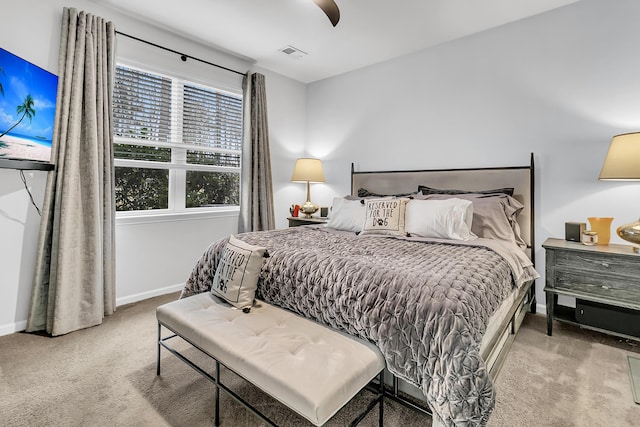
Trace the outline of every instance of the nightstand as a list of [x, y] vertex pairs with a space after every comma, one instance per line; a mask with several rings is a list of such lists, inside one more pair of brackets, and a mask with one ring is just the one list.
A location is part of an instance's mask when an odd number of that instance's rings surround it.
[[323, 224], [327, 222], [329, 218], [323, 217], [316, 217], [306, 218], [303, 216], [299, 217], [288, 217], [289, 227], [295, 227], [303, 225]]
[[[553, 319], [575, 324], [582, 327], [627, 338], [640, 339], [640, 255], [633, 252], [632, 246], [616, 244], [589, 246], [576, 242], [550, 238], [543, 243], [546, 255], [545, 284], [547, 315], [547, 334], [552, 335]], [[576, 298], [576, 308], [558, 305], [558, 295], [564, 295]]]

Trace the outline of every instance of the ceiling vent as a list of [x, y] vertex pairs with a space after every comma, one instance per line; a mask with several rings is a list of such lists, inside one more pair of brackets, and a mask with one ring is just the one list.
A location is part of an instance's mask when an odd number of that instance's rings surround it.
[[289, 45], [279, 50], [281, 52], [289, 56], [294, 59], [300, 59], [307, 55], [307, 53], [296, 48], [292, 46]]

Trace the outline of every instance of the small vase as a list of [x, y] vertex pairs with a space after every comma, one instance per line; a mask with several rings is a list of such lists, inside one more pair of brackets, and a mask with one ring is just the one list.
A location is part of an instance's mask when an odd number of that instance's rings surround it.
[[610, 240], [610, 234], [611, 224], [614, 218], [612, 217], [589, 217], [588, 220], [591, 226], [591, 230], [596, 231], [598, 235], [598, 245], [608, 245]]

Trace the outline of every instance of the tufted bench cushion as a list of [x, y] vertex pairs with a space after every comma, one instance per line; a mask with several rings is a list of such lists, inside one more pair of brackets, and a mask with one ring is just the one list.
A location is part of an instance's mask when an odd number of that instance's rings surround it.
[[169, 329], [316, 425], [322, 425], [328, 420], [385, 368], [384, 358], [378, 348], [372, 344], [258, 300], [249, 313], [243, 313], [207, 292], [165, 304], [157, 308], [156, 314], [159, 324]]

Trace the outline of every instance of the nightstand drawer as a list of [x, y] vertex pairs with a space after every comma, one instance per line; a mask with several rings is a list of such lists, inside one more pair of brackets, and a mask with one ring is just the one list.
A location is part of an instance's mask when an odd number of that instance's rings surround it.
[[577, 273], [576, 271], [561, 269], [555, 269], [553, 280], [553, 289], [575, 294], [579, 296], [583, 295], [613, 302], [617, 302], [626, 306], [631, 305], [635, 307], [640, 307], [640, 280], [636, 277], [634, 281], [626, 278], [611, 275], [592, 273], [585, 274], [584, 272]]
[[569, 266], [572, 268], [580, 270], [590, 270], [600, 272], [604, 272], [609, 271], [621, 276], [637, 277], [640, 266], [640, 259], [626, 257], [605, 255], [597, 253], [585, 252], [561, 251], [556, 251], [555, 258], [556, 266]]

